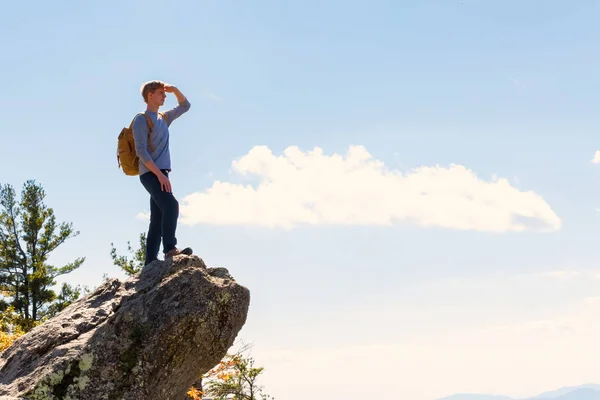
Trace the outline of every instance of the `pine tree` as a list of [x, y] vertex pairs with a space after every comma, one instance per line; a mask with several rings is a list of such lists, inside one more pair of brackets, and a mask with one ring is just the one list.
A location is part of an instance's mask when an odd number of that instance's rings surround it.
[[48, 264], [49, 255], [68, 239], [78, 235], [78, 231], [74, 232], [71, 223], [57, 223], [53, 209], [44, 205], [45, 192], [41, 185], [32, 180], [27, 180], [23, 186], [20, 201], [17, 201], [15, 191], [11, 185], [0, 185], [0, 313], [10, 309], [14, 312], [16, 326], [26, 332], [46, 319], [55, 315], [80, 296], [81, 288], [64, 283], [59, 296], [52, 288], [56, 283], [56, 278], [69, 273], [80, 267], [85, 262], [85, 257], [79, 257], [72, 262], [60, 267]]
[[146, 234], [142, 232], [139, 236], [139, 248], [135, 250], [131, 247], [131, 243], [127, 241], [128, 249], [132, 256], [132, 259], [128, 259], [126, 256], [118, 255], [113, 243], [111, 243], [111, 250], [110, 254], [114, 265], [120, 267], [126, 274], [130, 276], [135, 274], [143, 268], [145, 260], [146, 244]]

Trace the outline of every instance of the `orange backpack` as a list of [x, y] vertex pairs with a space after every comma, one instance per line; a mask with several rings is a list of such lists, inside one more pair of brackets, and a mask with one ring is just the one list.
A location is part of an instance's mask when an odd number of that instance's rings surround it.
[[[151, 136], [154, 126], [153, 122], [149, 116], [145, 113], [139, 113], [133, 119], [129, 127], [124, 127], [118, 136], [117, 156], [118, 166], [123, 169], [124, 173], [129, 176], [134, 176], [139, 174], [139, 158], [136, 153], [132, 127], [135, 119], [138, 115], [145, 115], [150, 130], [148, 134], [148, 140], [150, 148], [150, 152], [154, 150], [151, 138]], [[168, 124], [168, 121], [166, 114], [160, 111], [159, 113]]]

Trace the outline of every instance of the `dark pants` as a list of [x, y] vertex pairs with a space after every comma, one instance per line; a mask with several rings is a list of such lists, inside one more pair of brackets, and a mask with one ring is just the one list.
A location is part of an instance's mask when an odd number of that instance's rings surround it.
[[[163, 253], [166, 253], [177, 245], [177, 240], [175, 235], [179, 213], [179, 204], [172, 193], [163, 191], [159, 181], [155, 174], [151, 172], [143, 173], [139, 178], [142, 184], [150, 195], [150, 222], [147, 235], [145, 265], [157, 259], [162, 236]], [[168, 177], [168, 170], [160, 170], [164, 175]]]

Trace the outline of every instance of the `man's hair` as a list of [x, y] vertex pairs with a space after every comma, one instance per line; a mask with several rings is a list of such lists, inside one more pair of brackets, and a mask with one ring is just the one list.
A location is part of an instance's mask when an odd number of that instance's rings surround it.
[[149, 81], [144, 83], [141, 88], [141, 93], [144, 100], [146, 103], [148, 100], [148, 94], [160, 88], [164, 88], [165, 87], [165, 83], [161, 81], [155, 80], [151, 81]]

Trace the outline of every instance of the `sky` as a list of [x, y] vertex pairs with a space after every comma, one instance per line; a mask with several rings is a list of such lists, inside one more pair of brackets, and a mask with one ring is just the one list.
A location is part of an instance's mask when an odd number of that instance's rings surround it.
[[[525, 397], [560, 387], [600, 382], [597, 372], [600, 368], [600, 274], [598, 236], [600, 229], [600, 100], [599, 3], [591, 1], [316, 1], [179, 1], [175, 3], [109, 0], [101, 2], [8, 2], [0, 29], [1, 72], [4, 96], [0, 96], [1, 143], [0, 182], [20, 189], [28, 178], [42, 184], [59, 221], [71, 222], [79, 234], [54, 251], [49, 262], [60, 265], [85, 255], [86, 263], [61, 281], [97, 287], [104, 276], [126, 278], [110, 259], [111, 242], [121, 254], [148, 226], [149, 197], [136, 177], [125, 176], [116, 164], [117, 135], [145, 105], [140, 94], [141, 83], [158, 78], [176, 86], [190, 99], [191, 110], [171, 125], [172, 186], [181, 206], [177, 236], [180, 247], [190, 246], [210, 266], [224, 266], [252, 295], [248, 318], [237, 339], [253, 344], [252, 355], [265, 370], [259, 381], [274, 398], [324, 400], [378, 398], [433, 400], [456, 393], [473, 392]], [[177, 104], [170, 94], [164, 108]]]

